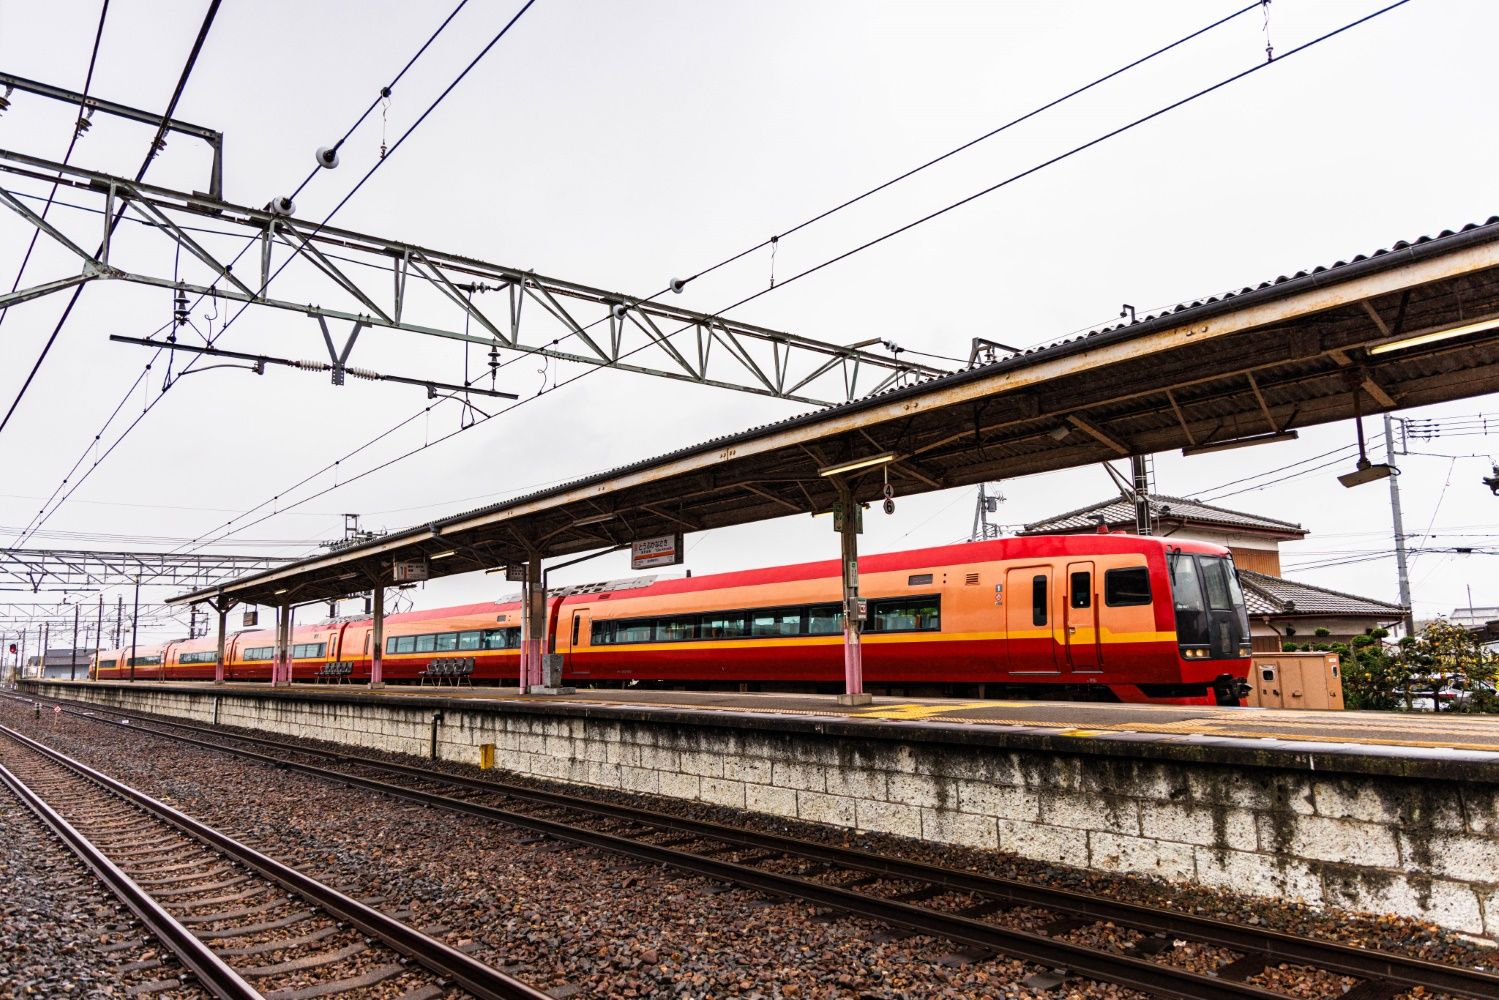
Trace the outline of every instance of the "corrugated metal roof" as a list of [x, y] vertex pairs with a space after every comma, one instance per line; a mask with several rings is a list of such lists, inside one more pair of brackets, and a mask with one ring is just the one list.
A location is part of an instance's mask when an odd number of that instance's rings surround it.
[[[1214, 506], [1196, 500], [1155, 494], [1149, 500], [1152, 516], [1157, 521], [1170, 521], [1185, 524], [1202, 524], [1301, 537], [1308, 533], [1298, 524]], [[1065, 533], [1093, 530], [1097, 525], [1100, 514], [1108, 526], [1133, 525], [1135, 520], [1134, 501], [1120, 496], [1026, 525], [1019, 535]]]
[[1398, 605], [1241, 569], [1238, 574], [1245, 593], [1246, 605], [1251, 615], [1269, 615], [1279, 617], [1297, 615], [1369, 617], [1391, 622], [1404, 616], [1404, 609]]
[[947, 375], [919, 379], [855, 400], [712, 438], [706, 441], [507, 500], [451, 515], [443, 520], [459, 520], [496, 511], [550, 495], [564, 493], [588, 483], [609, 478], [778, 429], [867, 406], [871, 401], [907, 393], [918, 387], [928, 389], [949, 381], [965, 380], [976, 373], [1002, 369], [1033, 361], [1039, 354], [1070, 353], [1086, 341], [1128, 336], [1154, 326], [1168, 326], [1240, 306], [1238, 299], [1284, 290], [1288, 294], [1304, 285], [1317, 285], [1322, 276], [1418, 247], [1485, 229], [1499, 228], [1499, 214], [1479, 223], [1469, 223], [1455, 230], [1447, 228], [1434, 236], [1424, 235], [1412, 241], [1400, 240], [1389, 247], [1264, 281], [1258, 284], [1190, 301], [1120, 324], [1111, 324], [1055, 341], [1026, 349], [1008, 357], [966, 367]]

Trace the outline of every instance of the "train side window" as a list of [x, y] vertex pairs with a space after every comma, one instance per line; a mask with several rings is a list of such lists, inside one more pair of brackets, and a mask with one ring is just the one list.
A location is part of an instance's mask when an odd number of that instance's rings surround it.
[[450, 632], [437, 634], [435, 637], [435, 651], [444, 652], [453, 651], [458, 648], [458, 633]]
[[698, 630], [698, 621], [696, 615], [686, 617], [657, 619], [655, 626], [655, 641], [690, 641], [697, 638]]
[[1048, 621], [1048, 577], [1044, 575], [1034, 575], [1032, 583], [1032, 596], [1033, 610], [1032, 615], [1033, 625], [1040, 626], [1046, 625]]
[[580, 634], [580, 630], [582, 619], [577, 613], [574, 613], [572, 623], [570, 646], [576, 648], [579, 644]]
[[517, 626], [507, 628], [503, 630], [505, 634], [506, 647], [517, 649], [521, 646], [521, 628]]
[[751, 635], [759, 637], [793, 636], [801, 634], [803, 614], [800, 608], [794, 609], [775, 609], [753, 612], [751, 619]]
[[1085, 571], [1070, 573], [1070, 603], [1072, 608], [1087, 608], [1091, 606], [1091, 573]]
[[871, 601], [870, 617], [867, 625], [868, 631], [875, 632], [940, 631], [940, 602], [938, 597], [909, 598]]
[[723, 639], [742, 638], [748, 635], [746, 617], [744, 613], [710, 613], [702, 616], [701, 625], [701, 637], [705, 639]]
[[841, 607], [835, 604], [811, 606], [807, 612], [807, 635], [829, 635], [840, 634], [843, 629], [843, 619]]
[[115, 659], [99, 660], [99, 667], [104, 668], [111, 668], [117, 666], [118, 661]]
[[595, 646], [611, 644], [613, 640], [613, 621], [594, 621], [591, 626], [591, 644]]
[[422, 653], [433, 652], [435, 645], [435, 635], [429, 634], [415, 637], [415, 652]]
[[507, 649], [506, 634], [507, 629], [496, 628], [484, 630], [482, 640], [482, 648], [489, 650]]
[[1151, 590], [1148, 570], [1143, 567], [1107, 570], [1105, 574], [1105, 602], [1107, 606], [1113, 607], [1147, 605], [1151, 603]]
[[395, 653], [411, 653], [415, 651], [417, 638], [416, 636], [401, 636], [395, 638]]
[[652, 641], [654, 634], [654, 619], [638, 619], [612, 622], [612, 633], [609, 642], [617, 644], [624, 643], [639, 643]]
[[481, 641], [482, 633], [476, 629], [472, 631], [465, 631], [458, 634], [458, 638], [457, 649], [461, 651], [476, 650], [481, 649]]

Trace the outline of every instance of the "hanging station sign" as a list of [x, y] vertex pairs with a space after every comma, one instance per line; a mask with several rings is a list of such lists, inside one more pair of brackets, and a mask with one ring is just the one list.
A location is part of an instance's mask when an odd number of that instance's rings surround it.
[[254, 610], [247, 610], [243, 612], [243, 627], [254, 627], [258, 625], [258, 611]]
[[660, 536], [638, 540], [631, 544], [631, 569], [636, 570], [680, 564], [683, 560], [683, 534], [677, 533], [672, 535]]
[[424, 581], [428, 579], [428, 566], [424, 560], [403, 560], [394, 562], [393, 567], [393, 576], [394, 582], [399, 583]]

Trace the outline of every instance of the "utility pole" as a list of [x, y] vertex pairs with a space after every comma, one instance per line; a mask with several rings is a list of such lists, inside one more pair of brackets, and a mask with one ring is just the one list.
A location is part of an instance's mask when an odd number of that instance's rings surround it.
[[74, 606], [75, 611], [73, 627], [72, 646], [70, 653], [70, 680], [76, 680], [77, 657], [78, 647], [80, 606], [76, 602]]
[[132, 619], [131, 641], [129, 663], [129, 678], [132, 683], [135, 679], [135, 667], [137, 656], [139, 591], [139, 575], [135, 579], [134, 596], [134, 603]]
[[[1408, 568], [1406, 543], [1397, 474], [1388, 477], [1397, 569], [1398, 590], [1400, 602], [1406, 610], [1404, 620], [1406, 636], [1415, 635], [1412, 602]], [[1387, 412], [1383, 418], [1386, 449], [1386, 462], [1393, 466], [1394, 451], [1393, 420]]]
[[996, 538], [1000, 535], [1000, 526], [988, 522], [988, 514], [996, 512], [998, 502], [1003, 502], [1005, 497], [997, 491], [992, 496], [987, 493], [987, 483], [980, 483], [974, 518], [973, 527], [969, 541], [981, 541]]
[[50, 640], [50, 622], [44, 622], [43, 627], [39, 653], [38, 674], [39, 679], [45, 677], [46, 662], [45, 661], [47, 650]]
[[1130, 456], [1133, 484], [1136, 528], [1136, 535], [1147, 536], [1153, 534], [1150, 506], [1151, 479], [1147, 456], [1140, 454]]
[[117, 614], [114, 632], [113, 646], [118, 649], [122, 645], [123, 631], [123, 594], [117, 595]]
[[[102, 624], [104, 609], [104, 599], [102, 591], [99, 597], [97, 626], [95, 632], [95, 649], [94, 662], [97, 663], [99, 650], [102, 649]], [[97, 670], [91, 670], [91, 680], [97, 680]]]

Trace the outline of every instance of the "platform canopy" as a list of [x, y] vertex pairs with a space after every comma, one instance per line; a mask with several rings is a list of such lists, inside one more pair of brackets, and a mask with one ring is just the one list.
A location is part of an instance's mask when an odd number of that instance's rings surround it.
[[828, 510], [837, 501], [836, 478], [852, 486], [857, 500], [878, 502], [887, 476], [898, 502], [901, 496], [1173, 449], [1205, 450], [1290, 439], [1298, 428], [1385, 411], [1462, 399], [1499, 390], [1499, 217], [1492, 220], [1288, 276], [1025, 352], [1007, 352], [982, 364], [697, 445], [498, 504], [457, 514], [347, 548], [176, 597], [174, 603], [205, 601], [278, 604], [328, 599], [391, 583], [393, 563], [421, 562], [433, 578], [606, 547], [658, 536]]

